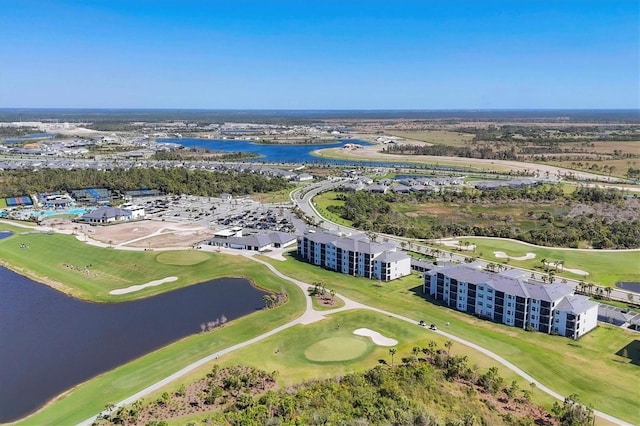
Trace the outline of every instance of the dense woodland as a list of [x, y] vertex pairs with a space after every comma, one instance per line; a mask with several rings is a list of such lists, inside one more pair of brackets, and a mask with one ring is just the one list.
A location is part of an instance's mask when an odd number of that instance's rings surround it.
[[203, 160], [218, 161], [241, 161], [247, 159], [260, 157], [257, 153], [243, 152], [215, 152], [208, 149], [190, 148], [185, 149], [166, 151], [157, 151], [152, 157], [153, 160], [164, 161], [162, 160], [175, 161], [199, 161]]
[[461, 191], [444, 191], [436, 193], [404, 194], [373, 194], [363, 191], [352, 193], [341, 193], [338, 198], [344, 201], [344, 206], [331, 205], [328, 210], [350, 221], [359, 229], [415, 238], [437, 238], [459, 236], [481, 236], [511, 238], [543, 246], [576, 247], [585, 243], [595, 248], [640, 248], [640, 219], [635, 213], [631, 220], [613, 218], [593, 213], [563, 216], [547, 212], [536, 214], [531, 211], [524, 213], [534, 225], [528, 229], [522, 229], [514, 224], [514, 217], [497, 217], [489, 224], [459, 223], [450, 215], [443, 217], [435, 215], [432, 224], [426, 224], [418, 218], [403, 214], [396, 208], [399, 203], [422, 203], [433, 202], [480, 205], [486, 207], [486, 212], [491, 212], [491, 207], [506, 203], [516, 205], [520, 202], [531, 204], [542, 203], [546, 205], [566, 205], [579, 204], [587, 206], [621, 206], [625, 201], [620, 191], [610, 189], [580, 188], [571, 194], [565, 194], [561, 187], [547, 186], [536, 188], [502, 188], [484, 191], [465, 189]]
[[472, 144], [468, 146], [460, 147], [445, 145], [430, 145], [396, 144], [390, 144], [382, 151], [390, 154], [409, 155], [451, 156], [452, 157], [477, 158], [486, 159], [513, 160], [518, 159], [514, 147], [496, 150], [494, 146], [490, 146], [486, 144]]
[[158, 189], [169, 194], [187, 194], [201, 196], [216, 196], [223, 192], [238, 195], [276, 191], [286, 188], [291, 184], [279, 177], [268, 177], [252, 173], [238, 172], [217, 172], [193, 170], [182, 168], [132, 168], [103, 171], [90, 169], [85, 170], [44, 169], [35, 171], [27, 170], [4, 171], [0, 173], [0, 196], [5, 197], [86, 188], [108, 188], [116, 192], [141, 189]]
[[213, 412], [205, 416], [200, 415], [202, 422], [184, 422], [190, 425], [399, 425], [560, 425], [585, 426], [593, 424], [593, 411], [581, 405], [576, 395], [569, 396], [563, 404], [555, 403], [551, 414], [530, 402], [533, 385], [521, 389], [517, 382], [506, 383], [495, 366], [483, 372], [476, 366], [469, 365], [467, 357], [450, 354], [452, 342], [446, 342], [444, 348], [439, 348], [433, 340], [425, 348], [415, 346], [396, 366], [392, 361], [397, 349], [390, 349], [391, 365], [380, 359], [380, 365], [368, 371], [325, 380], [315, 380], [279, 390], [273, 390], [275, 374], [246, 367], [214, 368], [206, 377], [171, 394], [166, 392], [155, 400], [137, 402], [131, 405], [112, 410], [95, 424], [144, 424], [158, 426], [166, 424], [165, 419], [178, 419], [186, 415]]

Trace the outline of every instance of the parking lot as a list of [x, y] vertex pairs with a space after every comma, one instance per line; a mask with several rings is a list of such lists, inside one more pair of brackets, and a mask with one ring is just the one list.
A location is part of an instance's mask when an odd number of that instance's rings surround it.
[[600, 304], [598, 308], [598, 321], [608, 323], [625, 328], [628, 328], [634, 330], [640, 330], [640, 314], [634, 311], [627, 309], [623, 309], [607, 305]]
[[302, 232], [296, 228], [300, 226], [302, 222], [296, 221], [290, 209], [288, 204], [261, 204], [247, 197], [224, 199], [213, 197], [175, 196], [171, 197], [135, 198], [134, 203], [145, 207], [146, 216], [150, 219], [183, 223], [189, 223], [200, 226], [206, 226], [216, 229], [222, 229], [234, 226], [258, 230], [265, 230], [287, 232]]

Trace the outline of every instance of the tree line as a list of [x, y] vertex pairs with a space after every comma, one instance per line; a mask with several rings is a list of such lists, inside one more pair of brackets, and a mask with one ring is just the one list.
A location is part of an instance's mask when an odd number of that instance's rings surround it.
[[62, 192], [84, 188], [108, 188], [116, 192], [144, 189], [158, 189], [165, 193], [174, 194], [187, 194], [199, 196], [216, 196], [223, 192], [238, 195], [278, 191], [289, 187], [291, 183], [279, 177], [270, 177], [252, 173], [231, 171], [217, 172], [179, 168], [132, 168], [128, 169], [116, 169], [104, 171], [92, 169], [70, 170], [59, 169], [17, 170], [0, 172], [0, 196], [5, 197], [52, 192]]
[[434, 201], [441, 201], [445, 203], [481, 203], [485, 201], [497, 202], [503, 200], [512, 203], [519, 200], [551, 202], [560, 200], [579, 203], [604, 203], [609, 204], [622, 202], [622, 192], [610, 189], [580, 188], [571, 194], [565, 194], [560, 187], [535, 188], [500, 188], [488, 191], [479, 191], [466, 188], [459, 192], [447, 191], [436, 193], [404, 194], [374, 194], [364, 191], [338, 194], [338, 198], [344, 202], [343, 206], [334, 205], [328, 206], [327, 210], [351, 222], [359, 229], [413, 238], [429, 239], [462, 236], [479, 236], [509, 238], [544, 246], [577, 247], [584, 241], [595, 248], [640, 248], [640, 219], [628, 220], [613, 220], [609, 218], [592, 214], [584, 214], [571, 217], [557, 217], [546, 211], [537, 216], [532, 212], [528, 212], [528, 220], [536, 223], [535, 227], [528, 229], [522, 229], [506, 220], [502, 223], [497, 221], [488, 225], [456, 223], [454, 218], [447, 216], [446, 221], [437, 218], [435, 223], [429, 224], [419, 218], [412, 218], [394, 209], [394, 205], [412, 200], [419, 202]]

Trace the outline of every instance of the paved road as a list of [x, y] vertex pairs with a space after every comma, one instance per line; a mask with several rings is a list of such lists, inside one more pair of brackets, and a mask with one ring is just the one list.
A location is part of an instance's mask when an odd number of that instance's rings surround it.
[[[298, 318], [251, 339], [213, 353], [185, 367], [177, 372], [154, 384], [115, 404], [116, 407], [130, 404], [143, 397], [158, 390], [199, 367], [221, 356], [263, 340], [271, 336], [296, 325], [305, 325], [321, 320], [326, 316], [339, 312], [355, 309], [366, 309], [405, 321], [417, 326], [418, 320], [369, 306], [356, 302], [341, 295], [336, 295], [346, 303], [343, 307], [326, 311], [315, 311], [312, 306], [311, 297], [306, 296], [306, 307], [304, 313]], [[507, 360], [485, 348], [441, 330], [425, 330], [425, 332], [435, 332], [451, 340], [474, 349], [495, 360], [522, 377], [530, 383], [535, 383], [537, 388], [563, 402], [564, 397], [536, 380], [531, 376]], [[234, 254], [241, 254], [247, 258], [265, 265], [272, 272], [276, 275], [295, 284], [306, 294], [308, 289], [311, 285], [287, 276], [283, 274], [270, 264], [254, 257], [252, 253], [248, 252], [235, 251]], [[594, 410], [595, 415], [617, 425], [627, 426], [631, 424], [600, 411]], [[314, 194], [323, 190], [324, 185], [318, 185], [304, 195], [303, 200], [310, 201]], [[106, 413], [102, 412], [83, 421], [78, 425], [91, 425], [97, 417]], [[313, 214], [319, 216], [311, 204], [311, 202], [305, 203]], [[353, 231], [349, 228], [341, 227], [348, 231]], [[294, 190], [293, 197], [297, 195]]]
[[[336, 295], [345, 302], [345, 306], [327, 311], [317, 311], [313, 309], [312, 300], [307, 291], [311, 285], [287, 276], [283, 274], [270, 264], [254, 257], [252, 253], [243, 252], [242, 255], [265, 266], [273, 273], [279, 277], [295, 284], [305, 293], [306, 307], [304, 313], [298, 318], [261, 335], [211, 354], [193, 363], [162, 380], [117, 403], [115, 407], [130, 404], [143, 397], [158, 390], [199, 367], [221, 356], [263, 340], [293, 326], [309, 324], [323, 319], [327, 316], [335, 313], [355, 309], [366, 309], [404, 321], [418, 327], [418, 320], [406, 317], [401, 315], [365, 305], [338, 294]], [[550, 389], [510, 362], [485, 348], [441, 330], [431, 330], [425, 329], [425, 333], [437, 333], [451, 340], [474, 349], [495, 360], [522, 377], [530, 383], [535, 383], [537, 388], [563, 402], [564, 397]], [[595, 415], [612, 423], [623, 426], [631, 426], [631, 424], [600, 411], [594, 410]], [[104, 412], [83, 421], [79, 425], [86, 426], [91, 425], [98, 416], [108, 413]]]
[[[338, 186], [343, 182], [320, 182], [295, 191], [291, 193], [292, 198], [298, 205], [300, 209], [322, 227], [327, 230], [336, 231], [347, 233], [361, 232], [356, 229], [341, 225], [330, 220], [324, 217], [318, 212], [313, 203], [312, 198], [322, 192], [330, 190]], [[399, 237], [392, 235], [377, 233], [378, 237], [393, 243], [398, 247], [403, 247], [403, 245], [410, 244], [415, 252], [427, 252], [431, 250], [431, 247], [418, 243], [411, 239]], [[452, 250], [447, 250], [446, 247], [438, 247], [445, 261], [454, 261], [462, 263], [469, 257], [463, 253]], [[628, 302], [628, 296], [630, 293], [637, 298], [638, 294], [629, 291], [613, 288], [610, 297], [611, 299], [624, 302]], [[562, 280], [566, 279], [568, 285], [575, 289], [580, 284], [580, 279], [574, 279], [561, 277]], [[598, 252], [623, 252], [631, 251], [640, 253], [639, 249], [624, 249], [622, 250], [598, 250]], [[585, 249], [569, 249], [549, 247], [543, 249], [583, 251], [587, 252], [593, 250]], [[530, 270], [509, 266], [511, 268], [520, 269], [526, 271], [528, 275], [532, 273], [539, 277], [542, 274], [538, 271]], [[486, 267], [489, 263], [496, 263], [499, 261], [492, 262], [481, 259], [476, 260]], [[523, 244], [534, 248], [539, 247], [532, 244], [526, 243]], [[476, 238], [496, 239], [492, 237], [472, 237]], [[464, 240], [466, 237], [456, 237], [457, 240]]]

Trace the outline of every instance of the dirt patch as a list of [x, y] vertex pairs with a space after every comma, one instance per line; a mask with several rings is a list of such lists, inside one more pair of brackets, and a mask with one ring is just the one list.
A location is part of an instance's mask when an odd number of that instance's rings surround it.
[[149, 247], [156, 248], [179, 247], [184, 247], [191, 246], [214, 236], [214, 231], [199, 231], [197, 232], [190, 232], [168, 233], [150, 237], [127, 244], [125, 246], [132, 247], [145, 248]]

